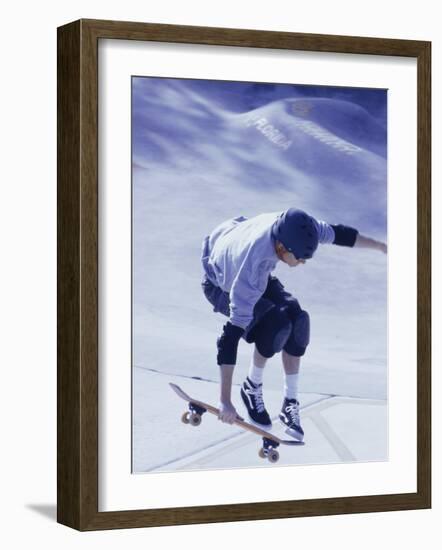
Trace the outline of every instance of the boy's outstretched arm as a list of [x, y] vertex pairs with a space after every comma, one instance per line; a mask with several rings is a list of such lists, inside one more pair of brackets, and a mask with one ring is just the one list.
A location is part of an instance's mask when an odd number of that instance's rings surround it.
[[377, 240], [365, 236], [360, 234], [358, 234], [355, 242], [354, 247], [363, 248], [368, 248], [381, 251], [386, 254], [387, 252], [387, 244]]
[[386, 254], [387, 252], [387, 245], [382, 242], [360, 234], [359, 231], [349, 226], [343, 225], [331, 225], [334, 235], [333, 244], [350, 247], [367, 248], [381, 251]]

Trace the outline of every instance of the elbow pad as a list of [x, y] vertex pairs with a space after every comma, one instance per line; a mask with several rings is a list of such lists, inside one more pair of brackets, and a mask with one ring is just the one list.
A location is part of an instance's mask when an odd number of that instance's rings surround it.
[[342, 246], [353, 247], [355, 243], [358, 234], [357, 230], [351, 227], [343, 225], [331, 225], [335, 233], [335, 238], [333, 244]]
[[217, 341], [218, 354], [217, 355], [217, 364], [220, 365], [224, 364], [231, 365], [236, 365], [237, 351], [239, 341], [245, 330], [228, 322], [224, 326], [222, 335]]

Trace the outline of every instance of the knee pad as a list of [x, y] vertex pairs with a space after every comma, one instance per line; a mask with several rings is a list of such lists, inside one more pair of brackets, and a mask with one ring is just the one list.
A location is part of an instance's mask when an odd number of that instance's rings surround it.
[[310, 319], [309, 315], [306, 311], [302, 310], [297, 316], [293, 324], [293, 334], [296, 344], [302, 347], [306, 348], [310, 341]]
[[282, 350], [293, 331], [293, 325], [285, 312], [275, 306], [271, 309], [257, 325], [255, 329], [254, 341], [260, 354], [267, 358], [271, 357]]
[[288, 316], [290, 320], [294, 323], [299, 315], [303, 311], [297, 299], [291, 296], [284, 302], [283, 306], [286, 311]]
[[296, 317], [293, 323], [292, 333], [290, 335], [283, 349], [292, 356], [303, 356], [310, 341], [310, 320], [309, 315], [306, 311], [302, 310]]

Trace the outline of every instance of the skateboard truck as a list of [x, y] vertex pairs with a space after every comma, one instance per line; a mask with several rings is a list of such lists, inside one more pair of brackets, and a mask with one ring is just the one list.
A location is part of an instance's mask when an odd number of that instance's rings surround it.
[[201, 425], [201, 418], [204, 413], [208, 410], [201, 406], [191, 402], [189, 405], [189, 411], [186, 411], [182, 416], [182, 423], [189, 424], [195, 427]]
[[261, 458], [267, 458], [270, 462], [274, 463], [279, 460], [279, 452], [275, 449], [280, 445], [276, 441], [263, 437], [263, 446], [258, 453]]

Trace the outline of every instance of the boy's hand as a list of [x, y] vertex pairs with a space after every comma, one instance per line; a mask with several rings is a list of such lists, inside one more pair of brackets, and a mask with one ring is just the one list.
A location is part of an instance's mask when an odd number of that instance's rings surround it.
[[225, 402], [227, 403], [220, 402], [219, 407], [220, 413], [219, 411], [218, 419], [226, 423], [233, 424], [236, 418], [243, 420], [243, 418], [239, 416], [235, 408], [231, 402]]
[[384, 243], [375, 239], [370, 238], [360, 234], [358, 234], [354, 246], [357, 248], [367, 248], [381, 251], [385, 254], [387, 254], [387, 245]]
[[380, 242], [379, 245], [379, 250], [383, 252], [385, 254], [387, 254], [387, 244]]

